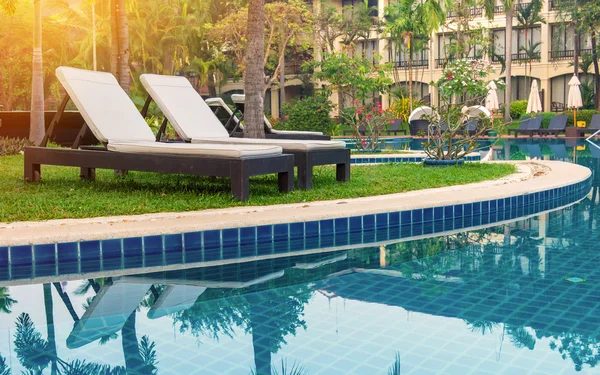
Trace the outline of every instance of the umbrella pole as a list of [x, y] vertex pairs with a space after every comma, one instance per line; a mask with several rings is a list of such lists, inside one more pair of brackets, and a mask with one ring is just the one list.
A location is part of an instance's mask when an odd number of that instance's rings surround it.
[[578, 109], [574, 108], [574, 125], [575, 127], [579, 126], [577, 124], [577, 110]]

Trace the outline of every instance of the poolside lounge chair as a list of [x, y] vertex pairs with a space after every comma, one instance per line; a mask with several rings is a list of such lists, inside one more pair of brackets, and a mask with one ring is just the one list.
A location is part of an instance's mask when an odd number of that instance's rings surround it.
[[406, 130], [404, 129], [400, 129], [400, 128], [402, 124], [402, 120], [400, 119], [395, 119], [389, 129], [385, 130], [385, 132], [389, 135], [393, 134], [396, 135], [399, 133], [406, 135]]
[[477, 128], [479, 124], [479, 121], [475, 119], [469, 119], [465, 125], [464, 133], [466, 134], [473, 135], [477, 132]]
[[[232, 110], [221, 98], [210, 98], [205, 101], [215, 110], [217, 106], [221, 107], [220, 112], [222, 111], [229, 114], [229, 118], [224, 125], [228, 130], [232, 136], [242, 137], [244, 128], [242, 122], [244, 115], [245, 99], [245, 95], [241, 94], [234, 94], [231, 97], [236, 109]], [[272, 125], [266, 116], [264, 116], [264, 123], [265, 137], [269, 139], [287, 139], [310, 140], [331, 140], [330, 136], [325, 135], [321, 132], [303, 131], [290, 131], [273, 129]], [[215, 113], [219, 115], [220, 113]]]
[[[364, 136], [366, 133], [366, 126], [362, 125], [361, 124], [358, 128], [358, 130], [359, 134]], [[353, 134], [355, 132], [352, 130], [344, 130], [343, 133], [343, 135]]]
[[350, 181], [350, 152], [343, 141], [322, 141], [310, 140], [231, 138], [199, 94], [194, 89], [185, 77], [144, 74], [140, 79], [145, 88], [182, 139], [193, 144], [224, 144], [247, 145], [261, 145], [282, 147], [285, 153], [294, 155], [294, 161], [298, 171], [298, 187], [305, 189], [312, 189], [312, 171], [314, 166], [334, 164], [337, 166], [336, 176], [338, 181]]
[[410, 121], [409, 125], [410, 135], [413, 136], [421, 135], [422, 132], [425, 136], [428, 132], [429, 126], [430, 124], [428, 120], [420, 119], [416, 120], [414, 120]]
[[[282, 155], [282, 147], [259, 145], [208, 144], [196, 145], [181, 143], [163, 143], [155, 142], [155, 137], [142, 116], [111, 74], [64, 67], [58, 67], [55, 73], [67, 93], [41, 145], [45, 145], [69, 100], [73, 100], [85, 121], [78, 137], [71, 149], [64, 149], [40, 147], [27, 147], [24, 152], [25, 166], [24, 176], [26, 181], [35, 182], [41, 179], [41, 164], [81, 167], [81, 178], [94, 180], [96, 168], [199, 175], [200, 176], [218, 176], [231, 178], [231, 187], [233, 195], [241, 200], [247, 200], [249, 193], [249, 176], [277, 173], [280, 191], [287, 192], [293, 190], [293, 156]], [[86, 132], [88, 128], [103, 146], [80, 148], [79, 140]]]
[[551, 120], [549, 125], [547, 129], [541, 128], [538, 130], [538, 134], [543, 135], [549, 134], [558, 136], [561, 133], [565, 133], [567, 121], [569, 116], [565, 114], [560, 115], [554, 116]]
[[600, 114], [594, 114], [591, 119], [590, 126], [586, 128], [577, 128], [577, 132], [579, 137], [581, 137], [585, 135], [583, 134], [590, 133], [594, 133], [600, 131]]
[[525, 118], [521, 120], [520, 125], [518, 129], [509, 129], [508, 135], [513, 132], [516, 138], [520, 132], [526, 135], [533, 136], [533, 134], [539, 131], [541, 127], [542, 119], [542, 115], [538, 115], [538, 116], [530, 118]]

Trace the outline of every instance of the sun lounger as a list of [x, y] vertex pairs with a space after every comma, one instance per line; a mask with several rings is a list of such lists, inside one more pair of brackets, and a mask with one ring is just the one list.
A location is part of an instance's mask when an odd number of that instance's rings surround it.
[[586, 128], [577, 128], [578, 136], [581, 137], [585, 135], [587, 133], [595, 133], [599, 131], [600, 131], [600, 114], [594, 114], [591, 119], [590, 126]]
[[542, 151], [540, 145], [536, 143], [533, 143], [528, 145], [528, 147], [529, 155], [531, 159], [535, 159], [542, 160], [543, 156]]
[[561, 133], [565, 133], [568, 116], [569, 115], [563, 114], [559, 115], [553, 117], [550, 122], [549, 126], [545, 129], [541, 128], [538, 130], [538, 134], [543, 135], [549, 134], [557, 136]]
[[[155, 136], [132, 102], [110, 73], [88, 71], [74, 68], [59, 67], [56, 72], [59, 80], [67, 93], [40, 147], [25, 147], [25, 181], [38, 182], [41, 176], [41, 164], [81, 167], [81, 178], [94, 179], [96, 168], [140, 171], [227, 177], [231, 178], [231, 187], [233, 195], [241, 200], [247, 200], [249, 193], [249, 176], [277, 173], [280, 191], [287, 192], [293, 190], [293, 156], [283, 155], [281, 147], [275, 145], [209, 144], [163, 143], [155, 142]], [[85, 121], [79, 136], [71, 149], [48, 148], [44, 147], [69, 99], [75, 103]], [[89, 129], [103, 146], [80, 148], [79, 140]]]
[[404, 129], [400, 129], [400, 128], [402, 124], [402, 120], [400, 119], [396, 119], [390, 127], [389, 129], [385, 130], [385, 132], [389, 135], [391, 135], [393, 132], [393, 135], [397, 135], [399, 133], [406, 135], [406, 130]]
[[183, 311], [192, 307], [200, 295], [204, 293], [208, 288], [204, 286], [184, 285], [167, 285], [150, 309], [147, 314], [150, 319], [155, 319], [163, 317], [167, 315]]
[[569, 158], [568, 153], [564, 144], [550, 144], [549, 147], [555, 158], [560, 159], [567, 159]]
[[[366, 126], [362, 125], [361, 124], [358, 128], [358, 131], [360, 135], [364, 136], [366, 133]], [[352, 130], [344, 130], [343, 133], [343, 135], [353, 134], [355, 132]]]
[[477, 126], [479, 125], [479, 121], [478, 121], [474, 119], [470, 119], [465, 125], [464, 133], [470, 135], [474, 135], [477, 131]]
[[513, 132], [516, 138], [520, 132], [526, 135], [533, 136], [533, 134], [539, 132], [541, 127], [542, 117], [543, 116], [539, 115], [538, 116], [530, 118], [525, 117], [521, 120], [520, 125], [518, 129], [509, 129], [508, 134], [510, 135], [511, 132]]
[[311, 140], [275, 139], [231, 138], [199, 94], [194, 89], [185, 77], [143, 74], [140, 79], [145, 88], [182, 139], [193, 144], [223, 144], [277, 146], [282, 147], [285, 154], [294, 154], [294, 161], [298, 171], [298, 187], [305, 189], [312, 189], [312, 171], [314, 166], [334, 164], [337, 166], [336, 176], [338, 181], [350, 181], [350, 151], [345, 148], [346, 144], [342, 141], [321, 141]]
[[430, 122], [427, 120], [421, 119], [417, 119], [419, 120], [414, 120], [410, 121], [409, 125], [410, 133], [411, 136], [423, 135], [427, 135], [428, 134]]
[[[271, 136], [266, 138], [285, 139], [315, 140], [331, 140], [330, 136], [323, 135], [323, 132], [309, 131], [290, 131], [274, 129], [266, 116], [264, 116], [265, 131], [265, 135], [269, 135]], [[240, 121], [243, 120], [245, 107], [245, 94], [234, 94], [230, 96], [235, 107], [235, 111], [233, 111], [233, 115], [239, 117]], [[243, 125], [239, 127], [243, 130]]]

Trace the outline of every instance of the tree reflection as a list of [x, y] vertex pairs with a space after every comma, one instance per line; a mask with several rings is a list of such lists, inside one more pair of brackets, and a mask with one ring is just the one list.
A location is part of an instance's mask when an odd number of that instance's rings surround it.
[[0, 356], [0, 375], [11, 375], [11, 370], [7, 363], [6, 364], [6, 360], [1, 354]]
[[390, 367], [388, 371], [388, 375], [400, 375], [401, 373], [401, 359], [400, 354], [401, 353], [397, 352], [395, 358], [395, 360], [391, 367]]
[[565, 333], [567, 334], [551, 336], [550, 348], [559, 352], [563, 359], [570, 358], [575, 365], [575, 371], [581, 371], [584, 365], [588, 365], [593, 368], [597, 366], [600, 361], [600, 343], [596, 338], [588, 336], [571, 333]]
[[52, 359], [49, 353], [49, 345], [47, 341], [43, 339], [41, 333], [37, 331], [33, 322], [28, 313], [23, 313], [17, 317], [15, 337], [15, 352], [21, 364], [28, 370], [36, 374], [41, 373], [50, 363]]
[[0, 313], [11, 313], [11, 309], [14, 304], [18, 302], [10, 297], [9, 289], [6, 287], [0, 287]]

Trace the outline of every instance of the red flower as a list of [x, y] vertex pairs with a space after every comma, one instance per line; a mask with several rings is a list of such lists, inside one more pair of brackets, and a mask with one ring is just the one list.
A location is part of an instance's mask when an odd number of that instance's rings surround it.
[[368, 114], [367, 117], [368, 119], [372, 119], [373, 117], [373, 115], [372, 114]]

